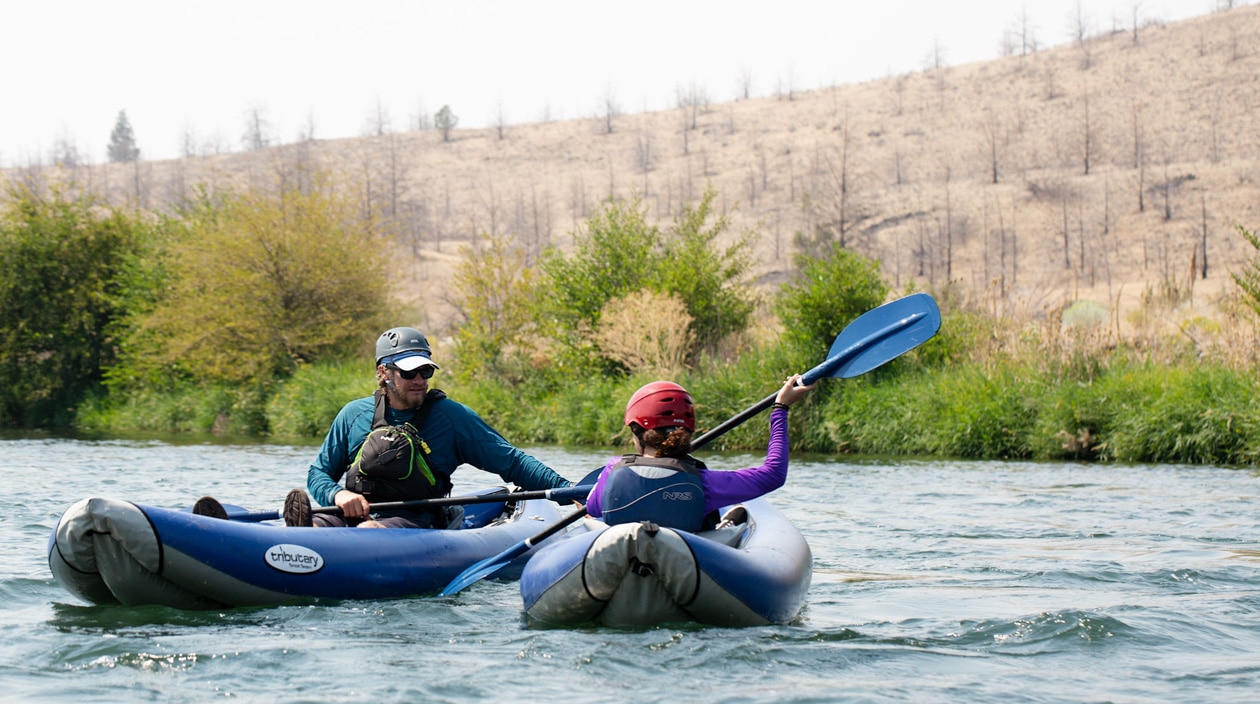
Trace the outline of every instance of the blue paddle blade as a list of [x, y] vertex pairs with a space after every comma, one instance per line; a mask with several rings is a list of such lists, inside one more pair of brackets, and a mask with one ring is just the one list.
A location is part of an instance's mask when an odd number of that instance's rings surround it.
[[807, 384], [824, 377], [850, 378], [867, 373], [931, 339], [938, 332], [941, 323], [940, 312], [935, 300], [927, 293], [917, 293], [885, 304], [858, 317], [843, 330], [833, 343], [827, 361], [811, 370], [803, 381]]
[[[500, 553], [475, 563], [458, 575], [439, 592], [438, 596], [448, 596], [458, 593], [468, 586], [495, 573], [544, 540], [584, 517], [587, 511], [583, 507], [540, 533], [514, 545]], [[581, 501], [585, 499], [603, 471], [602, 467], [589, 473], [576, 485], [563, 489], [552, 490], [553, 500], [562, 500], [556, 497], [570, 498]]]
[[468, 586], [500, 570], [516, 558], [528, 551], [531, 547], [528, 541], [523, 541], [496, 555], [479, 561], [462, 572], [439, 592], [438, 596], [448, 596], [458, 593]]
[[468, 586], [495, 573], [532, 548], [553, 535], [562, 531], [571, 524], [577, 522], [587, 515], [586, 508], [582, 507], [540, 533], [510, 547], [498, 554], [474, 564], [459, 574], [439, 592], [439, 596], [448, 596], [458, 593]]

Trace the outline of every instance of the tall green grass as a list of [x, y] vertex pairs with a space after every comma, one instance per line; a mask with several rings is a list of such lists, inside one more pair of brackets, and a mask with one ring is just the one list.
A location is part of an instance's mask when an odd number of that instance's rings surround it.
[[339, 410], [350, 400], [371, 395], [376, 388], [375, 373], [371, 360], [355, 359], [346, 361], [319, 362], [301, 367], [279, 387], [278, 391], [268, 400], [265, 410], [269, 434], [275, 437], [288, 438], [323, 437]]
[[76, 428], [90, 432], [212, 433], [222, 435], [256, 436], [266, 434], [268, 426], [263, 405], [266, 395], [265, 389], [234, 387], [222, 384], [201, 386], [190, 384], [175, 384], [169, 387], [134, 389], [124, 394], [90, 396], [81, 404], [76, 415]]
[[1045, 374], [1015, 361], [986, 366], [970, 364], [896, 377], [879, 383], [859, 383], [831, 397], [823, 415], [829, 442], [809, 449], [874, 454], [948, 456], [966, 458], [1082, 459], [1126, 462], [1248, 464], [1260, 459], [1260, 388], [1251, 372], [1187, 363], [1169, 366], [1123, 361], [1094, 372], [1089, 380]]
[[1103, 445], [1099, 453], [1103, 459], [1138, 462], [1172, 462], [1232, 464], [1255, 463], [1259, 457], [1260, 401], [1255, 375], [1215, 366], [1187, 365], [1170, 368], [1140, 366], [1107, 375], [1100, 382], [1097, 405], [1106, 408], [1102, 415], [1108, 420], [1098, 434]]
[[[960, 360], [925, 347], [860, 378], [823, 380], [818, 390], [792, 409], [790, 424], [793, 449], [812, 452], [995, 459], [1012, 458], [1171, 463], [1255, 464], [1260, 458], [1260, 385], [1252, 371], [1186, 357], [1157, 363], [1120, 351], [1091, 356], [1075, 352], [1056, 362], [1034, 353]], [[355, 361], [309, 365], [273, 388], [244, 390], [215, 386], [144, 390], [119, 398], [89, 400], [79, 411], [80, 426], [86, 430], [245, 433], [281, 438], [319, 438], [346, 401], [371, 394], [375, 384], [369, 362]], [[609, 377], [594, 373], [521, 375], [512, 380], [458, 378], [445, 369], [434, 379], [451, 397], [472, 407], [514, 444], [630, 446], [622, 418], [625, 402], [650, 376]], [[674, 379], [690, 390], [697, 401], [698, 432], [708, 430], [774, 392], [790, 372], [806, 371], [781, 345], [768, 344], [748, 350], [733, 362], [703, 361], [700, 369], [683, 372]], [[767, 433], [764, 415], [730, 431], [709, 448], [759, 451], [765, 447]]]

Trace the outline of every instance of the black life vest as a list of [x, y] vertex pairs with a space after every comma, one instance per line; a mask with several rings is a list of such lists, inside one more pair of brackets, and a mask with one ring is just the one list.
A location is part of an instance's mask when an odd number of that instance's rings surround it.
[[661, 526], [695, 532], [703, 527], [705, 515], [705, 496], [699, 470], [705, 468], [702, 463], [689, 456], [684, 458], [652, 458], [630, 454], [622, 457], [609, 471], [601, 497], [603, 522], [611, 525], [649, 520]]
[[448, 495], [452, 487], [450, 478], [433, 473], [426, 460], [431, 451], [419, 432], [433, 406], [447, 396], [440, 390], [429, 390], [421, 407], [410, 419], [399, 425], [390, 425], [385, 418], [386, 398], [379, 388], [374, 395], [375, 406], [372, 427], [346, 473], [346, 488], [363, 495], [372, 503], [436, 498]]

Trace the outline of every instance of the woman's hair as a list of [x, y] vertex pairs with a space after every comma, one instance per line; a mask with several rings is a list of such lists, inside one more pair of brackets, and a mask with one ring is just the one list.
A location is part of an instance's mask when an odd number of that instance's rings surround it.
[[690, 452], [692, 432], [686, 428], [681, 426], [659, 429], [644, 429], [637, 423], [631, 423], [632, 431], [644, 446], [654, 448], [660, 457], [682, 458]]

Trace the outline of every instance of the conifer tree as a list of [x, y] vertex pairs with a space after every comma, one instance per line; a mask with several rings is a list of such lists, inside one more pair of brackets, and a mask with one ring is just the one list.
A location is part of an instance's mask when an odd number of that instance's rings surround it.
[[451, 110], [448, 105], [444, 105], [435, 115], [434, 124], [443, 133], [443, 141], [450, 141], [450, 132], [457, 126], [459, 119]]
[[139, 160], [140, 151], [135, 142], [133, 131], [124, 110], [120, 110], [115, 125], [111, 133], [110, 142], [108, 146], [108, 160], [113, 163], [132, 162]]

